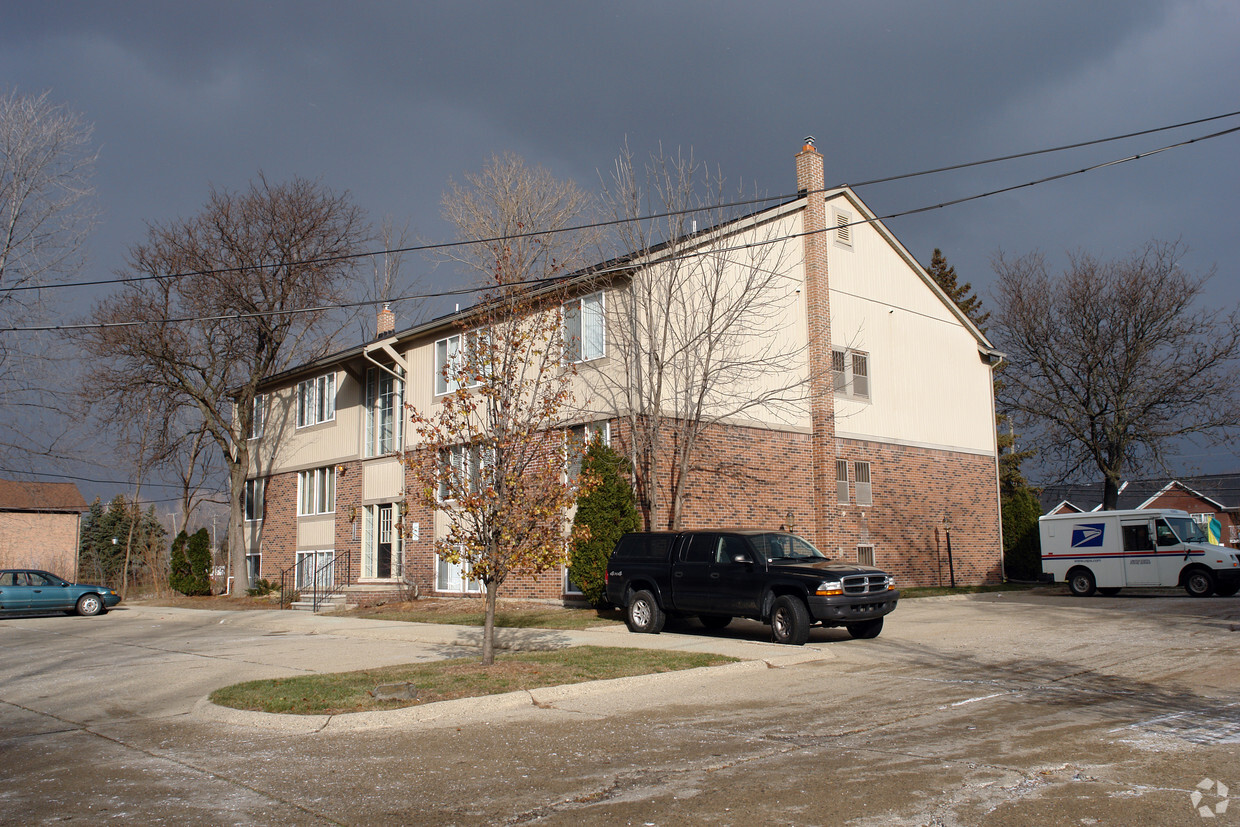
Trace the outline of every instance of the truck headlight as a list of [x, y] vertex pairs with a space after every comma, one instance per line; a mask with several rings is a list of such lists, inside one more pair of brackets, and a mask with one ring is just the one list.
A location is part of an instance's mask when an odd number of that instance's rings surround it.
[[887, 575], [886, 580], [886, 590], [894, 590], [896, 587], [895, 579], [894, 576]]
[[843, 586], [842, 581], [824, 581], [819, 584], [815, 593], [818, 596], [830, 596], [843, 594]]

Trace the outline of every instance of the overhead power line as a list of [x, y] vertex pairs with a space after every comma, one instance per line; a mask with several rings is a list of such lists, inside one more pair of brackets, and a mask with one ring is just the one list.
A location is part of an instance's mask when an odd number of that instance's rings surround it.
[[[819, 192], [846, 186], [856, 188], [902, 180], [1104, 144], [1239, 116], [1240, 110], [1223, 114], [1116, 135], [912, 172], [861, 181], [853, 184], [840, 183]], [[304, 260], [296, 263], [302, 265], [323, 264], [355, 259], [414, 252], [431, 252], [444, 249], [591, 229], [599, 229], [635, 221], [647, 221], [702, 212], [704, 209], [684, 209], [650, 214], [636, 218], [611, 219], [561, 228], [537, 230], [472, 240], [432, 243]], [[269, 265], [246, 265], [241, 266], [155, 275], [149, 275], [38, 285], [20, 285], [8, 288], [3, 292], [11, 292], [125, 284], [162, 279], [176, 279], [201, 275], [233, 273], [265, 268]], [[732, 209], [765, 203], [786, 201], [799, 197], [800, 192], [744, 199], [710, 206], [709, 210]]]
[[[726, 248], [712, 248], [712, 254], [748, 249], [787, 241], [820, 232], [834, 231], [842, 228], [889, 220], [936, 210], [1043, 184], [1146, 158], [1174, 149], [1239, 132], [1240, 126], [1170, 144], [1155, 149], [1028, 181], [959, 198], [823, 228]], [[474, 287], [409, 295], [390, 299], [366, 300], [299, 309], [127, 321], [106, 323], [88, 323], [38, 326], [13, 326], [0, 328], [0, 332], [36, 332], [96, 329], [206, 321], [229, 321], [270, 316], [325, 312], [338, 309], [473, 294], [493, 289], [491, 284]], [[405, 252], [479, 243], [493, 242], [618, 223], [626, 223], [632, 219], [618, 220], [560, 230], [520, 233], [478, 241], [445, 243], [406, 248], [392, 252]], [[208, 273], [241, 271], [251, 269], [238, 267], [225, 270], [158, 276], [139, 277], [133, 280], [147, 280], [157, 278], [176, 278]], [[561, 280], [564, 276], [509, 283], [513, 286], [545, 284]], [[969, 164], [976, 165], [1058, 150], [1042, 150]], [[591, 270], [593, 276], [628, 269], [632, 266], [628, 263], [616, 267]], [[717, 208], [775, 200], [787, 199], [782, 197], [757, 199], [725, 205]], [[1126, 136], [1074, 144], [1071, 148], [1117, 140]], [[675, 211], [635, 220], [647, 220], [679, 214]], [[1240, 115], [1239, 111], [1202, 120], [1211, 120]], [[1175, 128], [1170, 126], [1133, 134], [1143, 134]], [[348, 258], [344, 256], [302, 263], [310, 263]], [[362, 253], [350, 257], [374, 255], [379, 253]], [[691, 253], [681, 258], [696, 257], [701, 253]], [[889, 178], [867, 183], [896, 180]], [[836, 188], [832, 187], [817, 192], [826, 192]]]

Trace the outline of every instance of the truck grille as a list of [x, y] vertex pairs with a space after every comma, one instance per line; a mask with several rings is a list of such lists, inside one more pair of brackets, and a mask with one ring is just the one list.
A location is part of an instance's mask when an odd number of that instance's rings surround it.
[[878, 593], [883, 593], [887, 591], [887, 576], [882, 574], [872, 574], [868, 575], [859, 575], [845, 576], [842, 580], [844, 594], [849, 595], [860, 595]]

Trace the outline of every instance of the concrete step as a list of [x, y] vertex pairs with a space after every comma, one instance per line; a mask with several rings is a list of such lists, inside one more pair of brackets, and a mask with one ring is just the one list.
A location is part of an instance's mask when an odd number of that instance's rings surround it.
[[[338, 593], [320, 600], [318, 610], [320, 613], [329, 612], [333, 612], [346, 606], [346, 600], [345, 595]], [[314, 606], [312, 598], [296, 600], [290, 604], [290, 608], [294, 610], [307, 611], [314, 611]]]

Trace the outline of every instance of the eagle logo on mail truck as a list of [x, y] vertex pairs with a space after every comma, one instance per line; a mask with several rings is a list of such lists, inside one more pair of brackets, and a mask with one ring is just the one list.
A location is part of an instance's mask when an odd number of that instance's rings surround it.
[[1073, 527], [1071, 541], [1071, 548], [1101, 547], [1103, 542], [1105, 523], [1096, 524], [1078, 524]]

